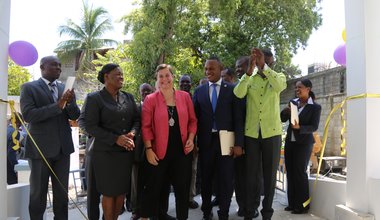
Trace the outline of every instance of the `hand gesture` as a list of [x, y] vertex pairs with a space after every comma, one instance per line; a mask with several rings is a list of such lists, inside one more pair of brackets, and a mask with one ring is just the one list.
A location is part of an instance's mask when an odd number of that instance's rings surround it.
[[238, 146], [235, 146], [231, 148], [231, 153], [229, 154], [233, 156], [233, 158], [240, 157], [243, 153], [242, 147]]
[[152, 148], [148, 148], [150, 149], [146, 149], [146, 157], [149, 163], [155, 166], [159, 165], [158, 164], [159, 159], [158, 158], [156, 154], [155, 153]]
[[126, 150], [131, 151], [133, 150], [135, 146], [134, 143], [133, 139], [129, 137], [126, 135], [121, 135], [117, 138], [116, 143], [116, 144], [120, 146], [125, 148]]
[[256, 58], [256, 64], [260, 70], [263, 70], [265, 63], [265, 57], [263, 53], [260, 49], [256, 48], [254, 48], [251, 50], [251, 54], [254, 54]]
[[295, 121], [295, 122], [294, 126], [292, 123], [291, 125], [292, 129], [298, 130], [299, 128], [300, 130], [300, 126], [298, 122], [299, 121]]
[[186, 142], [185, 147], [185, 151], [186, 153], [190, 152], [194, 149], [194, 145], [193, 140], [188, 139]]
[[288, 106], [286, 107], [282, 110], [283, 114], [290, 115], [291, 113], [291, 108]]
[[251, 53], [251, 56], [250, 54], [249, 60], [247, 72], [246, 74], [249, 76], [251, 76], [256, 66], [256, 62], [257, 58], [255, 53]]
[[66, 104], [71, 102], [75, 97], [74, 89], [70, 89], [66, 91], [61, 97], [58, 101], [58, 105], [62, 110], [66, 105]]

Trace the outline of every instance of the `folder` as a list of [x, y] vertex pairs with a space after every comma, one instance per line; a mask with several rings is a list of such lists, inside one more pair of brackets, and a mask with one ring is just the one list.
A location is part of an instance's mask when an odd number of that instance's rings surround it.
[[65, 86], [63, 93], [67, 92], [66, 91], [70, 89], [71, 90], [73, 88], [75, 80], [75, 77], [71, 76], [69, 76], [66, 81]]
[[[64, 94], [67, 90], [71, 89], [70, 90], [73, 88], [74, 84], [76, 78], [72, 76], [69, 76], [66, 81], [65, 86], [63, 93]], [[65, 107], [67, 103], [65, 102], [63, 106], [65, 109]]]
[[235, 137], [234, 132], [225, 130], [220, 130], [219, 133], [220, 140], [221, 152], [222, 156], [229, 155], [231, 154], [231, 150], [234, 146], [235, 142]]
[[290, 120], [291, 124], [293, 124], [294, 125], [299, 123], [298, 110], [298, 109], [297, 105], [296, 105], [291, 102], [290, 101], [291, 113], [291, 122]]

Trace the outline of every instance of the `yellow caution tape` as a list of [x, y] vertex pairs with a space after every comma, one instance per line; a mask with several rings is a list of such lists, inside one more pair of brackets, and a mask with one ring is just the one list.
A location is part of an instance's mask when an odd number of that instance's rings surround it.
[[[341, 155], [346, 155], [346, 141], [344, 137], [344, 135], [346, 131], [346, 120], [344, 119], [344, 115], [345, 113], [343, 107], [349, 99], [350, 100], [366, 98], [380, 98], [380, 94], [374, 94], [362, 93], [364, 94], [355, 95], [346, 97], [342, 102], [334, 106], [334, 107], [330, 112], [326, 120], [324, 128], [323, 136], [322, 149], [320, 155], [318, 167], [317, 172], [316, 179], [313, 186], [313, 193], [315, 190], [318, 179], [324, 153], [326, 145], [328, 134], [329, 125], [331, 120], [331, 117], [340, 107], [341, 111], [341, 123], [342, 121], [341, 138], [342, 141], [341, 146]], [[305, 207], [310, 204], [312, 197], [310, 196], [308, 200], [303, 203], [304, 208]]]
[[[15, 145], [15, 146], [12, 147], [13, 150], [18, 151], [20, 148], [19, 140], [17, 138], [18, 132], [18, 128], [16, 124], [16, 116], [15, 116], [17, 113], [13, 111], [11, 113], [11, 123], [14, 130], [12, 134], [12, 140]], [[14, 102], [13, 100], [9, 100], [8, 102], [11, 107], [11, 109], [14, 108]]]
[[[17, 116], [21, 123], [24, 127], [26, 132], [42, 158], [48, 167], [51, 172], [58, 182], [59, 184], [62, 188], [67, 194], [69, 199], [72, 201], [75, 206], [86, 220], [88, 220], [88, 218], [79, 207], [75, 201], [69, 196], [68, 191], [61, 181], [59, 179], [55, 172], [53, 170], [49, 163], [40, 149], [34, 139], [29, 132], [29, 131], [25, 123], [22, 119], [19, 114], [17, 114], [15, 109], [14, 106], [14, 101], [11, 100], [7, 101], [0, 99], [0, 102], [7, 103], [10, 105], [11, 112], [12, 116], [12, 126], [15, 127], [16, 127], [15, 122], [15, 117]], [[14, 132], [12, 135], [12, 139], [14, 134]], [[16, 134], [15, 138], [17, 136], [17, 132]]]

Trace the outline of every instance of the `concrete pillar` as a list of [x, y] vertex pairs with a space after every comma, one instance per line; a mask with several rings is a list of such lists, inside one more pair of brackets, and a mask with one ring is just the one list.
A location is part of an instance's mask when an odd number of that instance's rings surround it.
[[[8, 75], [8, 53], [9, 37], [10, 15], [10, 0], [0, 0], [0, 98], [7, 101]], [[6, 128], [6, 113], [7, 107], [4, 103], [0, 103], [0, 164], [1, 162], [0, 171], [0, 219], [7, 219], [7, 192], [6, 169], [6, 146]]]
[[[379, 129], [380, 123], [380, 99], [370, 98], [352, 100], [347, 103], [347, 160], [348, 170], [347, 177], [346, 206], [361, 212], [374, 214], [379, 211], [373, 208], [374, 202], [370, 200], [373, 193], [371, 189], [372, 181], [380, 179], [380, 152], [379, 141], [380, 133]], [[378, 10], [380, 7], [380, 1], [376, 0], [345, 0], [346, 37], [347, 67], [347, 95], [350, 96], [365, 93], [375, 93], [380, 94], [380, 75], [379, 71], [380, 55], [380, 14]]]

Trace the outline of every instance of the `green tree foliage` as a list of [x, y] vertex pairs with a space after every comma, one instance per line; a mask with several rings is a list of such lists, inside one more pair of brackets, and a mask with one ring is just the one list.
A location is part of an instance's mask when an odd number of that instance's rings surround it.
[[117, 43], [115, 40], [102, 38], [103, 34], [113, 29], [112, 22], [107, 11], [102, 7], [94, 8], [88, 4], [87, 0], [83, 0], [83, 11], [79, 25], [69, 18], [66, 25], [60, 25], [58, 29], [60, 36], [65, 35], [71, 38], [71, 39], [60, 42], [55, 50], [59, 58], [63, 61], [70, 61], [79, 55], [79, 72], [84, 71], [93, 70], [92, 61], [95, 57], [95, 53], [101, 48], [113, 45]]
[[291, 58], [298, 48], [305, 47], [313, 29], [317, 29], [322, 23], [318, 2], [307, 0], [181, 0], [143, 0], [140, 7], [122, 19], [125, 23], [125, 32], [132, 31], [133, 39], [130, 45], [130, 53], [132, 65], [137, 73], [144, 75], [146, 83], [152, 81], [154, 69], [159, 63], [169, 63], [177, 68], [177, 74], [189, 73], [196, 81], [203, 76], [202, 64], [209, 55], [217, 55], [227, 67], [233, 67], [237, 58], [243, 55], [249, 55], [251, 47], [271, 48], [276, 57], [276, 69], [287, 74], [290, 78], [300, 73], [299, 69], [291, 64]]
[[17, 96], [21, 95], [20, 94], [21, 85], [29, 81], [31, 77], [31, 75], [26, 68], [21, 67], [23, 66], [16, 65], [13, 61], [9, 60], [8, 61], [8, 95]]

